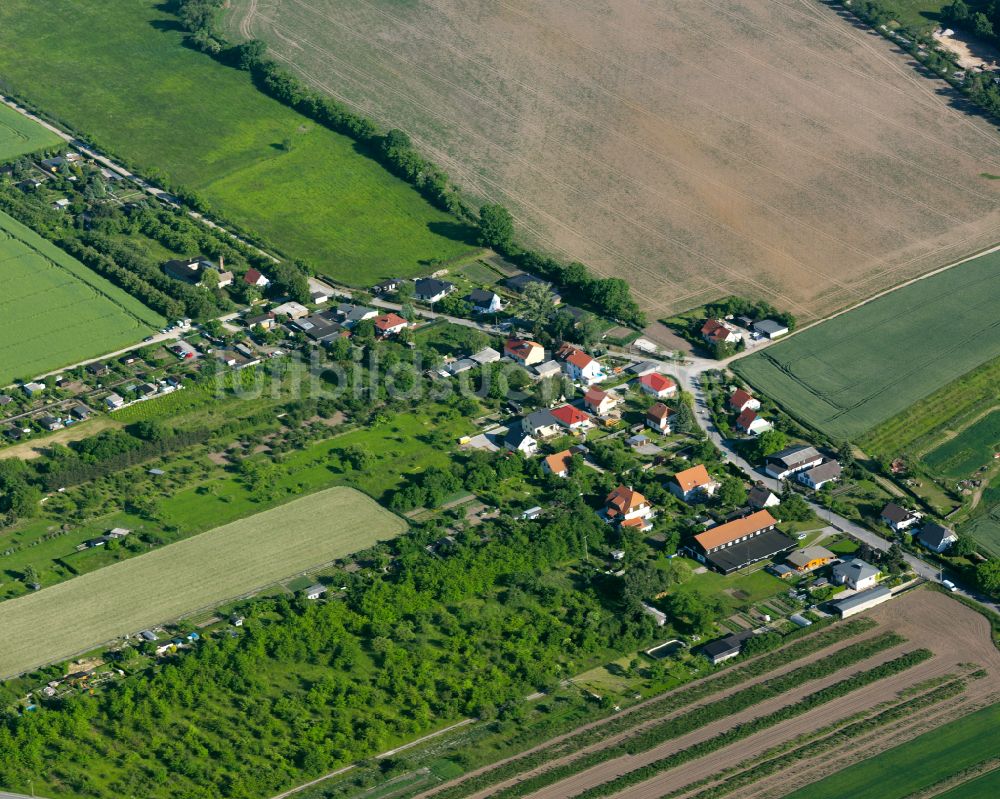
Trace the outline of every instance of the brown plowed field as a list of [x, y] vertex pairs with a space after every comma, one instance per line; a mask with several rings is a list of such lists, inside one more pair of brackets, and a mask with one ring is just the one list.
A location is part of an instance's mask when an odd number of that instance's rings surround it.
[[[798, 689], [637, 755], [615, 759], [532, 794], [535, 799], [566, 799], [586, 789], [711, 737], [744, 720], [766, 714], [864, 667], [868, 667], [915, 648], [926, 647], [936, 653], [934, 658], [891, 678], [873, 684], [760, 732], [703, 758], [690, 762], [616, 794], [617, 799], [653, 799], [758, 755], [776, 745], [864, 710], [892, 697], [899, 691], [930, 678], [955, 671], [959, 663], [974, 662], [986, 668], [989, 673], [977, 686], [989, 686], [1000, 674], [1000, 654], [991, 641], [989, 627], [985, 618], [943, 594], [929, 591], [916, 591], [900, 597], [869, 612], [886, 629], [898, 631], [908, 639], [907, 643], [856, 666], [849, 667], [826, 679], [811, 682]], [[886, 736], [885, 749], [892, 745], [893, 736]]]
[[846, 306], [1000, 240], [1000, 184], [981, 173], [1000, 174], [1000, 138], [990, 123], [950, 107], [962, 100], [943, 83], [922, 78], [890, 43], [812, 0], [421, 0], [234, 0], [228, 19], [234, 34], [265, 39], [274, 55], [315, 86], [390, 126], [402, 127], [473, 196], [506, 204], [534, 244], [587, 263], [602, 274], [627, 276], [647, 311], [674, 311], [729, 292], [759, 295], [808, 319]]

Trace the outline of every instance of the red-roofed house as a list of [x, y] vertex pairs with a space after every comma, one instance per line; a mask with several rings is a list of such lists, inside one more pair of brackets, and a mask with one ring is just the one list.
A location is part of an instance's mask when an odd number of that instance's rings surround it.
[[510, 339], [505, 342], [504, 353], [524, 367], [544, 361], [544, 349], [541, 344], [528, 340], [514, 338]]
[[563, 370], [571, 380], [583, 382], [588, 385], [602, 380], [606, 377], [599, 362], [583, 351], [575, 348], [567, 348], [563, 347], [558, 354], [563, 356]]
[[726, 343], [737, 343], [743, 337], [734, 329], [718, 319], [709, 319], [704, 324], [701, 330], [702, 339], [711, 344]]
[[767, 421], [758, 415], [756, 411], [750, 408], [748, 408], [740, 413], [736, 421], [736, 427], [740, 430], [748, 434], [756, 436], [772, 428], [772, 425]]
[[563, 478], [568, 477], [570, 464], [572, 460], [573, 454], [569, 449], [545, 457], [542, 463], [542, 468], [544, 472]]
[[748, 409], [755, 410], [759, 410], [761, 406], [760, 402], [744, 389], [737, 389], [729, 398], [728, 403], [730, 410], [740, 413]]
[[394, 313], [390, 313], [374, 318], [374, 324], [377, 334], [384, 337], [391, 335], [395, 335], [407, 327], [408, 323], [406, 319]]
[[611, 411], [621, 400], [615, 395], [595, 387], [590, 387], [584, 395], [584, 404], [593, 414], [601, 416], [605, 415]]
[[619, 485], [606, 497], [604, 516], [609, 523], [617, 523], [623, 526], [634, 527], [644, 530], [650, 529], [652, 525], [649, 521], [655, 516], [655, 511], [646, 498], [640, 493], [628, 486]]
[[707, 496], [712, 496], [719, 487], [719, 483], [712, 479], [703, 463], [677, 473], [668, 485], [669, 490], [682, 500], [687, 502]]
[[647, 410], [645, 421], [646, 426], [655, 430], [663, 434], [669, 434], [671, 430], [669, 418], [673, 412], [672, 410], [662, 403], [656, 403]]
[[590, 425], [590, 416], [581, 410], [571, 405], [567, 404], [551, 410], [551, 415], [563, 426], [571, 430], [577, 430], [582, 429]]
[[644, 392], [653, 396], [659, 399], [665, 399], [676, 395], [677, 391], [677, 386], [673, 380], [658, 373], [654, 372], [643, 376], [638, 379], [639, 386]]
[[270, 284], [270, 280], [258, 270], [254, 268], [250, 268], [244, 275], [243, 278], [244, 282], [249, 285], [261, 288], [265, 288]]

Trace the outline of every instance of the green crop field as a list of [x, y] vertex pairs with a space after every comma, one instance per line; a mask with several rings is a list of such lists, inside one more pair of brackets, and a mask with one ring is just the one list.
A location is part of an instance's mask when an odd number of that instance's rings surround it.
[[996, 799], [1000, 794], [1000, 768], [996, 768], [977, 778], [961, 784], [943, 793], [937, 795], [937, 799]]
[[932, 450], [923, 459], [925, 464], [932, 469], [947, 476], [957, 478], [968, 477], [979, 468], [992, 462], [1000, 444], [1000, 410], [994, 410], [963, 430], [961, 433]]
[[8, 161], [26, 153], [30, 153], [46, 148], [58, 146], [62, 141], [59, 137], [5, 105], [0, 105], [0, 161]]
[[362, 493], [349, 488], [339, 487], [322, 491], [178, 542], [0, 605], [0, 677], [7, 677], [52, 661], [62, 659], [119, 636], [178, 617], [246, 593], [401, 534], [406, 524]]
[[[1000, 720], [1000, 703], [948, 723], [899, 746], [856, 764], [788, 795], [786, 799], [895, 799], [911, 796], [953, 774], [1000, 756], [1000, 737], [996, 733]], [[956, 797], [967, 796], [959, 792]]]
[[789, 339], [734, 363], [732, 368], [760, 391], [775, 399], [796, 417], [835, 438], [854, 439], [981, 364], [1000, 355], [1000, 321], [994, 309], [1000, 304], [1000, 282], [995, 278], [1000, 265], [1000, 253], [992, 253], [917, 282], [793, 336]]
[[0, 385], [6, 385], [16, 378], [30, 377], [135, 343], [165, 322], [160, 316], [15, 220], [0, 211], [0, 279], [4, 288], [0, 293]]
[[370, 285], [376, 278], [430, 272], [429, 261], [452, 259], [471, 251], [467, 230], [452, 217], [431, 207], [414, 189], [359, 152], [351, 140], [326, 130], [256, 90], [247, 73], [228, 68], [182, 45], [183, 32], [158, 0], [66, 0], [58, 4], [11, 0], [0, 4], [0, 89], [22, 96], [142, 171], [162, 170], [171, 180], [198, 192], [222, 215], [260, 234], [286, 255], [305, 259], [332, 277], [356, 285]]
[[984, 548], [996, 557], [1000, 557], [1000, 475], [994, 477], [984, 492], [979, 503], [972, 512], [969, 519], [958, 526], [958, 531], [973, 538]]

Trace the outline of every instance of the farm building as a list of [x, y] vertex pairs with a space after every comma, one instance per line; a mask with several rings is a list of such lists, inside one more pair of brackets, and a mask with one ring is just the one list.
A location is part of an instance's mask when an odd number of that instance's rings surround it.
[[774, 557], [795, 547], [795, 542], [775, 529], [777, 522], [767, 510], [760, 510], [748, 516], [716, 526], [694, 536], [693, 554], [700, 562], [708, 564], [726, 575], [751, 564]]
[[491, 347], [487, 347], [472, 355], [468, 358], [478, 364], [482, 365], [499, 361], [502, 357], [500, 353]]
[[753, 332], [772, 340], [787, 334], [790, 330], [786, 325], [770, 319], [755, 322], [752, 326]]
[[876, 587], [855, 594], [845, 599], [832, 603], [833, 610], [842, 618], [846, 618], [869, 609], [890, 599], [892, 595], [890, 589], [883, 587]]

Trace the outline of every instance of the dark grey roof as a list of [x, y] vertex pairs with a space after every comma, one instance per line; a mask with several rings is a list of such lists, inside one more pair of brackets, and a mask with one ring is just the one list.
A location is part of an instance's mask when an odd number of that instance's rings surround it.
[[491, 304], [498, 295], [494, 292], [487, 290], [478, 288], [473, 290], [464, 298], [468, 301], [477, 305], [486, 305]]
[[767, 462], [775, 462], [779, 463], [787, 468], [794, 468], [798, 465], [813, 460], [820, 455], [814, 447], [808, 446], [796, 445], [785, 449], [766, 457]]
[[747, 565], [771, 558], [796, 546], [795, 541], [777, 530], [769, 530], [737, 544], [717, 550], [706, 556], [709, 561], [723, 572], [729, 574]]
[[558, 420], [554, 417], [550, 411], [546, 409], [542, 409], [533, 412], [525, 416], [522, 421], [523, 428], [530, 433], [542, 427], [550, 426], [559, 424]]
[[941, 546], [945, 540], [953, 536], [953, 531], [941, 525], [932, 522], [923, 526], [918, 536], [919, 540], [927, 546], [936, 548]]
[[524, 431], [520, 421], [511, 424], [504, 438], [504, 443], [516, 448], [526, 437], [530, 437]]
[[777, 496], [768, 488], [760, 486], [754, 486], [748, 493], [748, 503], [753, 507], [763, 508], [765, 502], [773, 495]]
[[804, 474], [814, 483], [819, 483], [840, 478], [842, 470], [840, 464], [835, 460], [828, 460], [808, 470]]
[[881, 513], [881, 517], [889, 521], [897, 524], [911, 518], [912, 512], [893, 502], [888, 502]]
[[752, 328], [757, 332], [767, 335], [772, 335], [778, 332], [784, 332], [788, 330], [787, 325], [768, 319], [753, 323]]
[[709, 642], [702, 647], [702, 652], [707, 656], [714, 658], [739, 651], [742, 646], [743, 641], [752, 636], [752, 632], [748, 631], [741, 633], [733, 633], [719, 639]]
[[855, 583], [863, 579], [876, 576], [879, 572], [877, 568], [859, 558], [855, 558], [851, 560], [837, 564], [833, 568], [833, 573], [837, 578], [846, 577], [850, 579]]
[[454, 288], [454, 284], [433, 278], [420, 278], [415, 281], [415, 294], [419, 297], [426, 297], [435, 296], [441, 293], [450, 291]]

